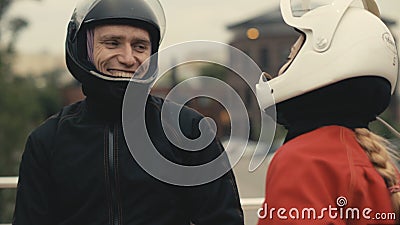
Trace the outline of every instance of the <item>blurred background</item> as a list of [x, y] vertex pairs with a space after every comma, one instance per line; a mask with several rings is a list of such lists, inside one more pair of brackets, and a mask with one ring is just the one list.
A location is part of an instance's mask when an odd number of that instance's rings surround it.
[[[61, 107], [80, 100], [84, 98], [80, 86], [67, 71], [64, 60], [64, 44], [67, 24], [77, 1], [73, 0], [0, 0], [0, 177], [17, 176], [19, 163], [26, 139], [30, 132], [48, 117], [57, 112]], [[161, 49], [183, 42], [194, 40], [208, 40], [227, 43], [239, 49], [251, 57], [263, 71], [275, 74], [286, 59], [292, 44], [299, 35], [282, 21], [279, 9], [279, 0], [238, 0], [234, 1], [222, 0], [185, 1], [177, 0], [160, 0], [165, 10], [167, 21], [167, 29]], [[280, 144], [286, 132], [281, 127], [277, 129], [273, 145], [268, 157], [256, 171], [249, 172], [248, 167], [251, 154], [259, 137], [260, 112], [254, 95], [249, 86], [238, 76], [227, 68], [211, 63], [190, 63], [172, 69], [158, 81], [152, 91], [154, 95], [164, 96], [178, 83], [188, 77], [207, 75], [223, 80], [237, 91], [245, 104], [249, 114], [251, 129], [248, 146], [245, 155], [234, 168], [241, 197], [264, 197], [264, 183], [269, 157]], [[218, 102], [205, 98], [192, 99], [188, 104], [207, 116], [214, 118], [218, 126], [218, 135], [226, 146], [230, 133], [230, 119], [228, 113]], [[384, 22], [389, 26], [397, 41], [400, 35], [400, 2], [396, 0], [378, 0]], [[15, 195], [15, 188], [0, 189], [0, 223], [11, 223]], [[172, 65], [177, 58], [195, 55], [235, 63], [235, 58], [224, 52], [218, 52], [212, 49], [206, 49], [194, 52], [189, 49], [169, 61]], [[382, 117], [395, 127], [400, 129], [399, 94], [397, 90], [390, 107]], [[374, 123], [372, 129], [384, 136], [398, 143], [384, 127]], [[246, 224], [256, 224], [256, 209], [245, 211]], [[202, 89], [200, 85], [191, 90], [194, 94], [196, 89]]]

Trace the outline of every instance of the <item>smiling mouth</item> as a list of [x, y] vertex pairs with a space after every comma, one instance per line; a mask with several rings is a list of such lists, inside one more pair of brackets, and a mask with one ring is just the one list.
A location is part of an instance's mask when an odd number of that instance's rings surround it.
[[111, 70], [107, 70], [110, 74], [111, 75], [116, 77], [120, 77], [129, 78], [133, 77], [133, 76], [135, 72], [119, 70], [109, 69]]

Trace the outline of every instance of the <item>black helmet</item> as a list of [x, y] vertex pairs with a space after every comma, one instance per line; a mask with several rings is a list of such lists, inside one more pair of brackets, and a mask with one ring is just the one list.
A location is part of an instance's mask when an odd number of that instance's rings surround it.
[[[99, 72], [88, 59], [86, 44], [86, 30], [100, 24], [126, 24], [142, 28], [148, 31], [150, 36], [152, 48], [152, 54], [157, 52], [165, 30], [165, 17], [164, 12], [158, 0], [84, 0], [79, 3], [75, 9], [68, 26], [66, 41], [66, 63], [69, 70], [75, 78], [81, 82], [85, 86], [97, 86], [97, 89], [106, 87], [108, 83], [127, 83], [131, 78], [114, 77]], [[140, 79], [144, 83], [150, 83], [155, 79], [157, 68], [157, 57], [151, 57], [150, 67], [146, 75]]]

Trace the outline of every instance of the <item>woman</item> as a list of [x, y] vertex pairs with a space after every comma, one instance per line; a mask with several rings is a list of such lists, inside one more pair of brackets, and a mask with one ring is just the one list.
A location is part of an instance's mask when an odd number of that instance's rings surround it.
[[396, 85], [398, 70], [398, 57], [393, 37], [387, 27], [379, 18], [379, 11], [374, 0], [338, 0], [323, 6], [319, 5], [308, 8], [305, 14], [300, 14], [289, 0], [281, 0], [281, 9], [284, 21], [302, 34], [292, 48], [288, 61], [282, 68], [276, 78], [263, 74], [257, 87], [257, 95], [263, 108], [267, 109], [275, 103], [268, 101], [270, 92], [275, 100], [278, 123], [284, 125], [288, 132], [284, 145], [277, 151], [268, 169], [266, 184], [265, 202], [258, 211], [259, 225], [270, 224], [363, 224], [394, 224], [398, 222], [400, 199], [399, 173], [391, 156], [388, 142], [368, 129], [368, 124], [387, 108]]

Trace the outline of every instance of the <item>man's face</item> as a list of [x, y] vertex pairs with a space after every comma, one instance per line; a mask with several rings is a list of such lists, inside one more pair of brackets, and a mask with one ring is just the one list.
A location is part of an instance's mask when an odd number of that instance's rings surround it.
[[[140, 28], [127, 25], [101, 25], [94, 28], [94, 46], [93, 51], [94, 65], [98, 71], [108, 75], [119, 77], [132, 77], [135, 72], [145, 73], [149, 66], [142, 66], [141, 71], [137, 71], [139, 67], [151, 54], [151, 45], [149, 33], [145, 30]], [[136, 77], [139, 74], [135, 74]]]

